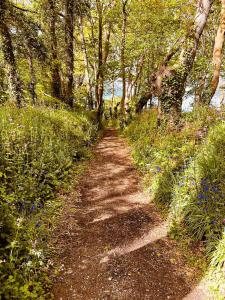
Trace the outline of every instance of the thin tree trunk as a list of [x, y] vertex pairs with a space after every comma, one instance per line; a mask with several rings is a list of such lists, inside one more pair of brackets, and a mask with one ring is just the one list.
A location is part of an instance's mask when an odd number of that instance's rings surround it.
[[3, 0], [3, 1], [0, 5], [0, 17], [1, 19], [0, 32], [2, 39], [2, 48], [5, 60], [7, 62], [9, 69], [9, 79], [11, 83], [13, 93], [15, 97], [18, 108], [22, 107], [22, 103], [24, 99], [23, 91], [22, 87], [22, 83], [19, 76], [15, 57], [14, 52], [11, 36], [8, 28], [6, 24], [7, 24], [4, 20], [4, 12], [5, 6], [4, 8], [5, 1]]
[[96, 92], [98, 109], [97, 116], [99, 123], [101, 119], [103, 112], [103, 107], [104, 103], [103, 103], [104, 83], [103, 64], [103, 8], [100, 0], [96, 0], [98, 15], [98, 62], [97, 81], [97, 88]]
[[52, 83], [51, 81], [52, 89], [52, 96], [59, 99], [62, 97], [62, 86], [61, 81], [59, 64], [58, 59], [58, 53], [57, 48], [58, 48], [57, 44], [56, 27], [57, 15], [55, 5], [55, 0], [49, 0], [50, 14], [50, 28], [51, 48], [51, 75]]
[[122, 96], [121, 100], [120, 109], [121, 114], [123, 114], [125, 113], [125, 109], [126, 91], [126, 80], [125, 61], [125, 56], [126, 40], [126, 36], [127, 18], [127, 14], [126, 7], [128, 0], [122, 0], [122, 12], [123, 18], [122, 27], [122, 31], [121, 50], [121, 64], [122, 82]]
[[213, 54], [213, 62], [214, 68], [213, 77], [211, 83], [211, 95], [210, 100], [212, 99], [217, 89], [219, 81], [221, 68], [222, 60], [222, 53], [224, 44], [225, 34], [225, 0], [221, 0], [221, 15], [219, 27], [217, 33], [215, 40], [215, 42]]
[[93, 109], [93, 103], [92, 86], [90, 72], [89, 59], [87, 49], [86, 41], [84, 33], [83, 24], [82, 16], [80, 16], [79, 21], [79, 25], [81, 34], [84, 57], [86, 70], [87, 75], [88, 91], [88, 103], [89, 109]]
[[72, 0], [65, 0], [65, 37], [66, 49], [67, 59], [66, 63], [67, 67], [66, 84], [66, 100], [68, 104], [72, 107], [73, 107], [74, 98], [73, 91], [73, 87], [74, 81], [73, 77], [74, 65], [74, 48], [73, 41], [74, 21], [74, 1]]
[[31, 95], [32, 103], [34, 106], [36, 103], [37, 99], [37, 95], [35, 90], [36, 86], [36, 79], [34, 66], [33, 62], [33, 58], [32, 53], [29, 47], [28, 49], [28, 60], [30, 72], [30, 76], [29, 91]]

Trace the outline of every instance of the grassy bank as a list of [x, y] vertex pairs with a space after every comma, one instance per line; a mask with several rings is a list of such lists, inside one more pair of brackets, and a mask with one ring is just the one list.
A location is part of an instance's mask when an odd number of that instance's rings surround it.
[[224, 250], [222, 245], [224, 245], [225, 207], [225, 125], [223, 113], [212, 109], [201, 108], [190, 113], [184, 114], [178, 128], [172, 128], [166, 121], [157, 128], [156, 111], [146, 112], [136, 118], [125, 131], [133, 147], [133, 156], [139, 168], [145, 175], [144, 183], [149, 192], [151, 200], [168, 213], [170, 221], [170, 233], [172, 237], [180, 240], [185, 240], [199, 245], [204, 249], [204, 253], [208, 260], [211, 277], [216, 275], [219, 285], [212, 284], [214, 292], [221, 290], [225, 283], [223, 272], [223, 266], [225, 259]]
[[88, 148], [96, 134], [96, 128], [87, 116], [83, 114], [70, 112], [65, 110], [54, 110], [46, 107], [17, 109], [13, 107], [0, 107], [0, 114], [0, 299], [43, 299], [48, 285], [48, 280], [45, 251], [47, 237], [53, 221], [48, 217], [53, 216], [59, 204], [55, 197], [55, 193], [61, 186], [75, 162], [84, 159], [88, 154]]

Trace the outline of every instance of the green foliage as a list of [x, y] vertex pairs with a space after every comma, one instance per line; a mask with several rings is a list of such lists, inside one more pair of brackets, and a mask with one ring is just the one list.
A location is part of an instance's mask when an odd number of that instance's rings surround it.
[[225, 252], [225, 234], [224, 232], [222, 238], [220, 241], [217, 246], [215, 251], [212, 253], [210, 267], [208, 276], [209, 280], [209, 284], [210, 290], [214, 293], [215, 297], [215, 299], [222, 300], [224, 299], [225, 283], [224, 272]]
[[145, 173], [145, 185], [150, 188], [151, 197], [156, 203], [165, 205], [169, 207], [172, 197], [173, 186], [177, 181], [180, 175], [188, 165], [190, 160], [194, 155], [198, 145], [207, 132], [207, 129], [218, 117], [215, 110], [209, 110], [202, 108], [191, 113], [184, 115], [181, 121], [180, 128], [179, 130], [170, 127], [169, 123], [165, 120], [160, 127], [157, 128], [157, 116], [155, 111], [147, 112], [138, 117], [128, 128], [126, 132], [134, 146], [134, 158], [137, 164]]
[[208, 247], [212, 248], [216, 240], [221, 237], [221, 233], [224, 225], [225, 209], [224, 203], [225, 193], [225, 184], [224, 180], [225, 176], [225, 123], [221, 122], [211, 129], [206, 140], [199, 149], [197, 154], [188, 168], [180, 179], [180, 181], [174, 188], [174, 192], [173, 201], [171, 207], [171, 215], [173, 222], [172, 231], [178, 231], [180, 226], [185, 228], [185, 233], [195, 240], [200, 241], [204, 240]]
[[204, 245], [205, 253], [210, 262], [208, 278], [211, 289], [217, 299], [224, 299], [225, 282], [224, 277], [224, 271], [225, 253], [224, 249], [225, 209], [224, 201], [225, 197], [225, 125], [223, 112], [219, 112], [214, 109], [202, 107], [190, 113], [183, 114], [179, 128], [171, 128], [168, 122], [164, 122], [160, 127], [156, 128], [156, 117], [154, 112], [146, 112], [136, 118], [126, 130], [126, 134], [130, 139], [134, 149], [133, 153], [135, 161], [145, 175], [145, 183], [150, 191], [151, 199], [168, 211], [171, 224], [170, 233], [171, 237], [181, 240], [200, 242]]
[[48, 279], [45, 263], [45, 254], [43, 249], [49, 230], [52, 226], [52, 222], [48, 218], [49, 214], [54, 212], [59, 204], [54, 199], [54, 192], [60, 187], [61, 183], [66, 177], [73, 162], [83, 159], [88, 153], [87, 147], [96, 133], [96, 129], [85, 115], [61, 110], [54, 110], [46, 107], [17, 109], [3, 106], [0, 110], [0, 286], [0, 298], [9, 299], [43, 299]]

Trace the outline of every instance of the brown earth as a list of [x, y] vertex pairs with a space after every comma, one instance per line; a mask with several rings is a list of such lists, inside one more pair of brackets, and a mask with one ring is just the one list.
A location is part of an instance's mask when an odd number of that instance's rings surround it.
[[[123, 139], [117, 137], [115, 130], [110, 129], [106, 131], [104, 136], [94, 151], [94, 157], [91, 161], [84, 175], [80, 181], [78, 193], [72, 193], [67, 197], [60, 224], [57, 229], [54, 243], [57, 255], [57, 261], [64, 265], [60, 275], [55, 280], [53, 288], [54, 299], [62, 300], [67, 299], [83, 300], [118, 299], [183, 299], [192, 292], [194, 272], [187, 267], [182, 256], [174, 243], [167, 236], [167, 223], [161, 219], [160, 215], [154, 205], [149, 203], [149, 198], [144, 193], [140, 185], [141, 179], [134, 167], [130, 155], [130, 151]], [[200, 299], [196, 294], [192, 299]]]

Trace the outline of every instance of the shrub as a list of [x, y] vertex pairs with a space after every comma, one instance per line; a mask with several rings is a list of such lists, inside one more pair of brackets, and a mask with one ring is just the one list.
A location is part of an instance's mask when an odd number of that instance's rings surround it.
[[172, 230], [178, 230], [179, 226], [184, 227], [187, 234], [197, 241], [204, 240], [211, 247], [217, 239], [221, 237], [225, 215], [225, 203], [224, 205], [225, 196], [225, 124], [222, 121], [211, 129], [207, 138], [203, 145], [199, 148], [198, 153], [188, 168], [180, 179], [180, 182], [174, 187], [174, 195], [171, 207], [171, 215], [173, 222]]
[[194, 155], [198, 146], [207, 133], [209, 127], [220, 117], [215, 109], [211, 109], [202, 108], [183, 115], [181, 121], [179, 128], [171, 128], [169, 124], [166, 120], [157, 129], [157, 116], [155, 111], [146, 112], [136, 118], [131, 124], [125, 132], [132, 144], [134, 149], [133, 154], [135, 161], [141, 170], [145, 172], [145, 185], [149, 188], [152, 200], [161, 205], [169, 207], [172, 197], [173, 186], [177, 181], [180, 175], [187, 166]]
[[46, 240], [51, 221], [47, 217], [49, 211], [53, 212], [57, 204], [54, 200], [54, 193], [68, 173], [72, 163], [83, 158], [87, 155], [87, 147], [96, 133], [96, 129], [85, 115], [62, 110], [54, 110], [46, 107], [17, 109], [12, 107], [1, 107], [0, 112], [0, 286], [0, 298], [9, 299], [28, 299], [35, 298], [42, 299], [48, 280], [43, 271], [45, 257], [42, 245]]

